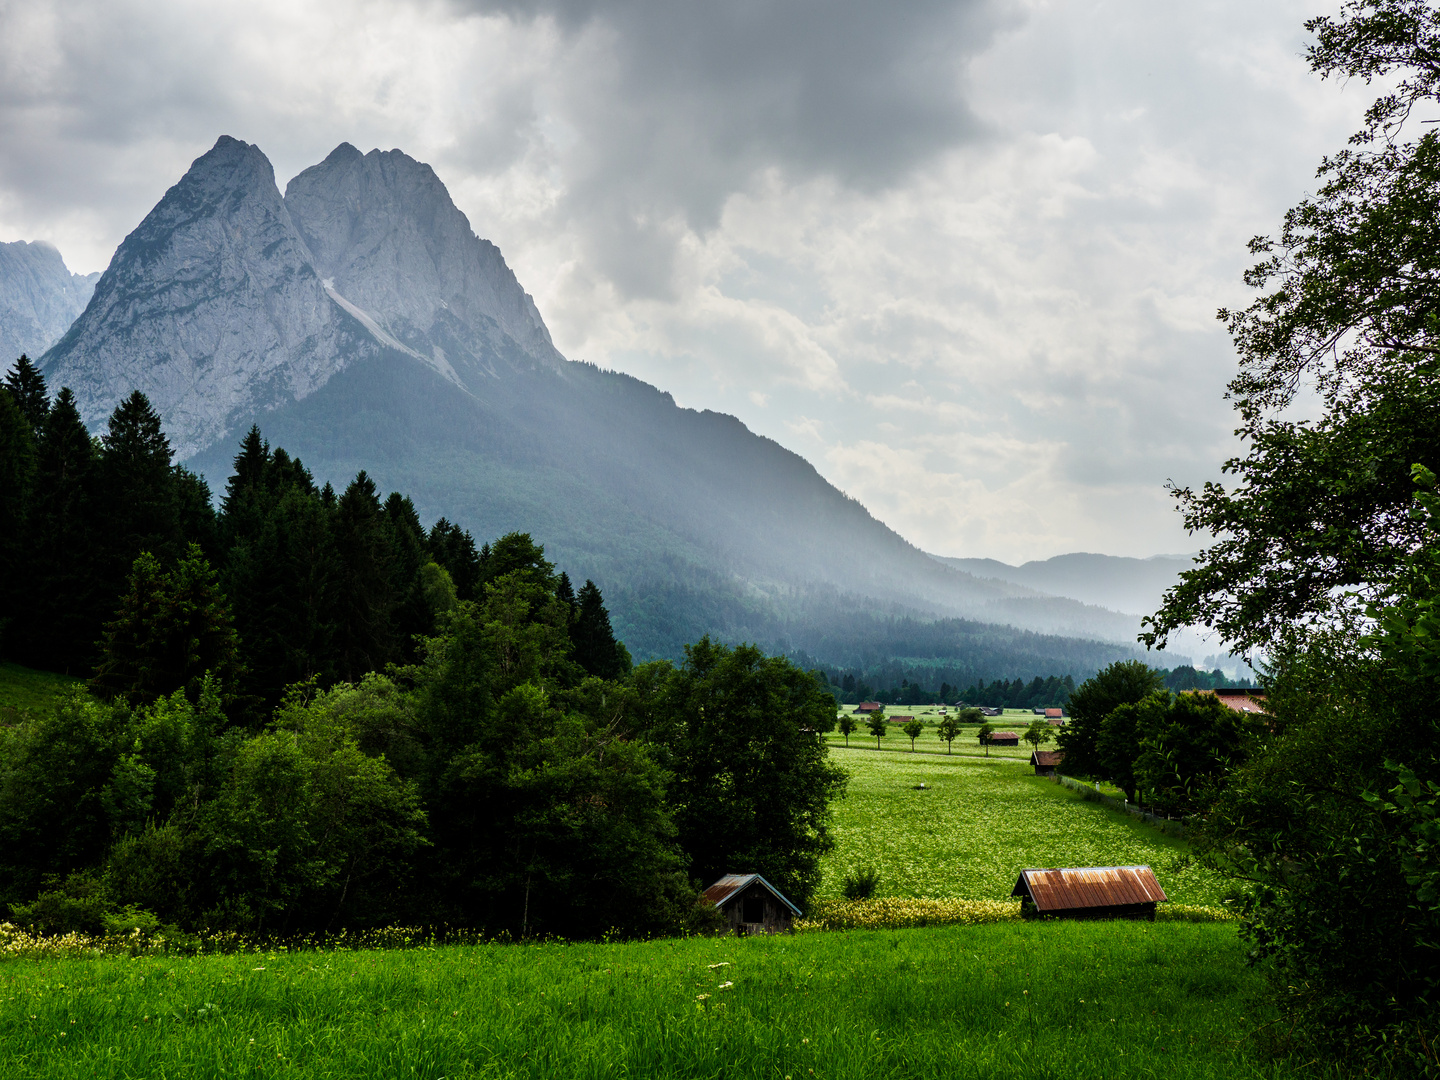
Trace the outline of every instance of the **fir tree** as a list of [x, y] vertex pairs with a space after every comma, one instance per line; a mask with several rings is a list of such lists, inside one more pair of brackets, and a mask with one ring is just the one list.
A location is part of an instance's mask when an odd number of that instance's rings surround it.
[[105, 526], [99, 536], [100, 587], [108, 605], [124, 588], [129, 569], [140, 552], [148, 550], [165, 560], [177, 556], [182, 544], [170, 447], [158, 417], [145, 395], [135, 390], [112, 413], [102, 443], [97, 494], [99, 515]]
[[575, 660], [590, 674], [605, 679], [616, 679], [628, 672], [631, 666], [629, 654], [615, 638], [600, 589], [588, 578], [578, 595], [577, 612], [570, 628]]
[[572, 624], [578, 614], [578, 605], [572, 584], [567, 573], [561, 572], [556, 592], [557, 598], [570, 610], [570, 620]]
[[50, 408], [50, 404], [44, 379], [26, 355], [22, 354], [12, 369], [7, 373], [4, 384], [15, 403], [30, 424], [32, 435], [38, 435]]
[[354, 681], [369, 672], [380, 670], [397, 656], [393, 618], [397, 598], [390, 574], [394, 552], [392, 531], [372, 481], [362, 469], [338, 501], [335, 518], [335, 537], [339, 576], [337, 594], [337, 636], [339, 677]]
[[153, 555], [144, 551], [135, 561], [114, 619], [106, 624], [99, 663], [89, 686], [102, 696], [122, 699], [132, 705], [148, 704], [181, 690], [192, 703], [197, 702], [207, 673], [222, 686], [222, 700], [232, 700], [241, 675], [238, 641], [227, 602], [219, 589], [217, 577], [198, 546], [191, 543], [186, 554], [168, 574]]
[[97, 607], [94, 556], [96, 533], [93, 490], [97, 477], [97, 454], [68, 388], [62, 388], [44, 421], [37, 447], [35, 491], [31, 519], [32, 595], [44, 601], [33, 606], [21, 654], [34, 666], [76, 673], [87, 669], [103, 615]]
[[24, 609], [26, 585], [29, 579], [28, 521], [35, 474], [35, 453], [30, 422], [15, 402], [12, 393], [0, 393], [0, 655], [9, 654], [9, 633]]
[[464, 601], [478, 599], [481, 572], [480, 555], [476, 548], [473, 535], [442, 517], [433, 526], [427, 538], [427, 547], [432, 559], [447, 571], [455, 587], [457, 599]]
[[434, 621], [430, 605], [426, 599], [422, 569], [430, 560], [426, 544], [426, 535], [411, 499], [393, 491], [385, 503], [385, 515], [389, 523], [392, 542], [392, 560], [389, 574], [396, 601], [394, 615], [397, 643], [402, 659], [413, 660], [416, 639], [434, 633]]

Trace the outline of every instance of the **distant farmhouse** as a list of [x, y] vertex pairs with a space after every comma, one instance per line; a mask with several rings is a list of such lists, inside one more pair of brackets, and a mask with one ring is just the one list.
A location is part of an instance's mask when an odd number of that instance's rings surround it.
[[1032, 869], [1022, 871], [1011, 895], [1022, 899], [1022, 917], [1046, 916], [1081, 920], [1114, 918], [1154, 920], [1157, 903], [1169, 901], [1148, 866]]
[[802, 912], [760, 874], [729, 874], [716, 881], [703, 894], [704, 898], [722, 911], [730, 928], [741, 935], [768, 934], [793, 931], [793, 919], [802, 917]]
[[1220, 699], [1223, 704], [1236, 711], [1247, 713], [1260, 713], [1264, 711], [1265, 695], [1263, 690], [1251, 688], [1219, 688], [1212, 690], [1204, 690], [1184, 691], [1188, 693], [1212, 694]]

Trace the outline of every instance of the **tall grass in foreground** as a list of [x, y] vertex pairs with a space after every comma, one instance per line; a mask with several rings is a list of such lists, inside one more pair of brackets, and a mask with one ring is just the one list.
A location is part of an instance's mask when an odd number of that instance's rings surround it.
[[1263, 1056], [1245, 1034], [1268, 1022], [1260, 976], [1246, 968], [1233, 928], [1223, 925], [1053, 922], [749, 939], [719, 938], [618, 944], [470, 946], [378, 952], [313, 952], [184, 958], [12, 961], [0, 964], [0, 1076], [47, 1078], [446, 1077], [759, 1077], [794, 1080], [893, 1077], [1235, 1078], [1303, 1075]]

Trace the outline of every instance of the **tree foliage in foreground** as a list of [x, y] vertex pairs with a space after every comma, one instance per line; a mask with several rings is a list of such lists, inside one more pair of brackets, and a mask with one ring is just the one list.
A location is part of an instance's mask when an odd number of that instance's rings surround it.
[[[1440, 135], [1411, 117], [1440, 99], [1440, 12], [1428, 0], [1347, 0], [1338, 16], [1313, 18], [1309, 64], [1321, 77], [1387, 81], [1350, 146], [1321, 163], [1319, 190], [1287, 213], [1279, 235], [1251, 242], [1258, 261], [1245, 278], [1261, 295], [1243, 310], [1222, 312], [1240, 353], [1240, 371], [1230, 386], [1246, 451], [1224, 465], [1235, 482], [1177, 492], [1187, 527], [1215, 538], [1147, 622], [1151, 644], [1187, 623], [1209, 624], [1240, 648], [1262, 648], [1268, 655], [1266, 720], [1240, 737], [1241, 759], [1204, 791], [1196, 830], [1211, 860], [1250, 888], [1245, 928], [1287, 1014], [1286, 1035], [1308, 1061], [1317, 1051], [1367, 1075], [1440, 1075], [1440, 724], [1440, 622], [1434, 614], [1440, 566], [1434, 486], [1440, 429]], [[1189, 739], [1191, 760], [1224, 758], [1235, 740], [1221, 730], [1217, 738]], [[1169, 762], [1141, 758], [1134, 769], [1161, 791]], [[1165, 795], [1194, 799], [1198, 789], [1170, 785]], [[1301, 403], [1315, 415], [1295, 420], [1284, 410]]]
[[339, 495], [253, 429], [243, 439], [217, 515], [200, 480], [174, 465], [157, 417], [140, 393], [124, 400], [98, 444], [89, 439], [67, 390], [49, 402], [40, 375], [22, 363], [0, 397], [0, 519], [15, 531], [0, 538], [0, 641], [7, 653], [92, 673], [93, 698], [76, 692], [52, 712], [0, 730], [0, 912], [48, 930], [152, 925], [288, 933], [403, 922], [457, 925], [516, 936], [675, 932], [697, 919], [696, 890], [725, 872], [760, 872], [803, 905], [819, 881], [819, 858], [829, 847], [829, 805], [844, 786], [820, 735], [834, 725], [834, 698], [816, 677], [753, 648], [697, 642], [679, 667], [657, 662], [635, 671], [593, 580], [576, 592], [527, 533], [512, 532], [477, 551], [470, 535], [442, 518], [426, 533], [409, 498], [381, 492], [363, 470]]
[[[1440, 215], [1440, 133], [1431, 128], [1408, 140], [1406, 121], [1416, 107], [1437, 99], [1440, 75], [1440, 16], [1426, 0], [1349, 0], [1339, 17], [1314, 18], [1306, 25], [1317, 36], [1307, 55], [1312, 69], [1322, 76], [1364, 80], [1400, 76], [1393, 90], [1377, 98], [1350, 147], [1323, 160], [1318, 191], [1286, 214], [1279, 236], [1253, 239], [1251, 252], [1260, 257], [1245, 280], [1262, 294], [1243, 310], [1222, 311], [1240, 354], [1240, 372], [1230, 385], [1247, 451], [1223, 466], [1236, 480], [1176, 492], [1188, 529], [1215, 537], [1148, 622], [1147, 643], [1154, 644], [1185, 624], [1207, 624], [1242, 649], [1268, 645], [1296, 626], [1322, 624], [1347, 608], [1353, 613], [1383, 594], [1423, 538], [1409, 514], [1411, 464], [1440, 467]], [[1304, 387], [1314, 391], [1319, 412], [1314, 420], [1292, 420], [1283, 415]]]

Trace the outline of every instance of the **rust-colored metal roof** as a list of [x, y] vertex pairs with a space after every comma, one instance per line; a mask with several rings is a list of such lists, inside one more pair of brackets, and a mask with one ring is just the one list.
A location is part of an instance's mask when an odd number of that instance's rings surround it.
[[1265, 706], [1265, 692], [1259, 689], [1247, 688], [1220, 688], [1212, 690], [1201, 690], [1183, 691], [1187, 693], [1215, 695], [1224, 705], [1233, 710], [1248, 713], [1263, 713]]
[[1054, 869], [1030, 869], [1022, 871], [1011, 896], [1030, 896], [1039, 912], [1086, 908], [1098, 908], [1169, 901], [1148, 866], [1127, 866]]
[[998, 742], [1014, 743], [1018, 744], [1019, 738], [1019, 734], [1015, 732], [992, 732], [990, 736], [990, 740], [992, 744]]
[[1063, 715], [1063, 710], [1058, 708], [1046, 708], [1043, 714], [1048, 718], [1061, 718]]
[[1032, 753], [1031, 764], [1043, 767], [1058, 767], [1063, 761], [1063, 751], [1055, 751], [1037, 750]]
[[718, 907], [722, 906], [734, 896], [740, 893], [752, 883], [757, 881], [794, 912], [796, 917], [803, 917], [802, 911], [759, 874], [727, 874], [708, 887], [702, 894], [706, 900]]

